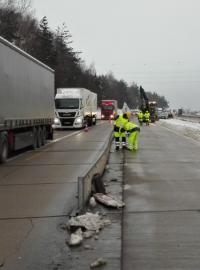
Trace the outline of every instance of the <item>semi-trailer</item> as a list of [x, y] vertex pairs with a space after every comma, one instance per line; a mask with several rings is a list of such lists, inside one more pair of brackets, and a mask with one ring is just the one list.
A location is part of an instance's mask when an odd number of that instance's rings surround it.
[[17, 150], [30, 146], [34, 149], [40, 147], [45, 144], [47, 139], [53, 139], [53, 131], [52, 126], [54, 118], [54, 71], [47, 66], [20, 49], [4, 39], [0, 36], [0, 163], [4, 163], [11, 152]]

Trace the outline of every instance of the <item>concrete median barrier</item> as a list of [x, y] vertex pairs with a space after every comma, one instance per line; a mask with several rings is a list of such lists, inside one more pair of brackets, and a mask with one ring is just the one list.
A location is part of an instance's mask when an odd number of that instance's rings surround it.
[[94, 160], [94, 162], [91, 167], [87, 172], [85, 172], [83, 176], [78, 177], [78, 203], [76, 213], [80, 213], [84, 208], [91, 194], [93, 177], [98, 174], [101, 175], [103, 174], [109, 155], [110, 148], [113, 138], [113, 136], [112, 131], [109, 135], [104, 148], [102, 152], [98, 158], [97, 156], [97, 160]]

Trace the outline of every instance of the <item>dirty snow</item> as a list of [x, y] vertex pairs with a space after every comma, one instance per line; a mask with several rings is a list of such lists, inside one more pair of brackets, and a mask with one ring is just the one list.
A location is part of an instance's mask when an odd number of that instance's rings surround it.
[[161, 125], [176, 131], [176, 132], [186, 136], [189, 137], [193, 138], [195, 140], [200, 142], [200, 123], [195, 123], [193, 122], [176, 119], [172, 119], [162, 120], [163, 119], [159, 120], [160, 125]]

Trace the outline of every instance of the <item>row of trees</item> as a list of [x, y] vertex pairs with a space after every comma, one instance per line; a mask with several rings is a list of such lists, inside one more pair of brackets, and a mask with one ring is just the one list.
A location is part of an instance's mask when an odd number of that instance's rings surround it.
[[[117, 99], [120, 107], [122, 107], [124, 102], [126, 102], [130, 108], [137, 108], [140, 103], [139, 87], [134, 83], [129, 85], [123, 80], [118, 80], [111, 74], [101, 75], [97, 75], [94, 66], [87, 67], [80, 57], [80, 53], [73, 50], [71, 36], [65, 24], [53, 31], [49, 27], [47, 18], [45, 17], [39, 22], [32, 12], [30, 0], [0, 0], [0, 35], [6, 39], [41, 61], [55, 70], [55, 89], [61, 87], [84, 87], [90, 89], [98, 94], [98, 100], [105, 99]], [[147, 92], [149, 98], [157, 101], [159, 107], [167, 107], [168, 103], [164, 96], [157, 95], [159, 94]]]

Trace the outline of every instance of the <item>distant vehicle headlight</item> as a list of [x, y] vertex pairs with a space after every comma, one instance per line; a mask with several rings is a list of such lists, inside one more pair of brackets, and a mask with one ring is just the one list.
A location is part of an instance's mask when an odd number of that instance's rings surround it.
[[81, 117], [77, 117], [75, 121], [76, 121], [77, 124], [81, 124], [83, 120], [83, 118]]
[[115, 117], [112, 115], [110, 115], [110, 118], [113, 119]]
[[101, 115], [101, 118], [105, 118], [105, 116], [103, 115]]
[[60, 124], [60, 120], [58, 118], [54, 118], [54, 124]]

